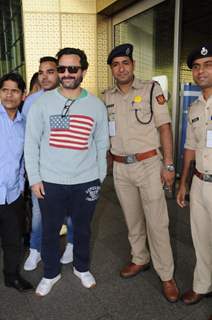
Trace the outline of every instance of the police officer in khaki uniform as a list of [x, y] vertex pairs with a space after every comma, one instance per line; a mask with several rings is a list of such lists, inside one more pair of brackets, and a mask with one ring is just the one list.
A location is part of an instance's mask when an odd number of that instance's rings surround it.
[[196, 255], [196, 264], [194, 272], [193, 289], [186, 292], [183, 296], [184, 303], [188, 305], [199, 302], [204, 296], [212, 290], [212, 46], [203, 45], [193, 51], [188, 57], [187, 63], [192, 72], [193, 78], [195, 82], [202, 90], [202, 94], [191, 106], [189, 110], [188, 119], [187, 135], [186, 140], [184, 154], [184, 165], [177, 198], [177, 202], [181, 207], [185, 206], [186, 181], [189, 171], [189, 165], [192, 160], [196, 160], [196, 166], [190, 192], [190, 209], [192, 237]]
[[[178, 300], [179, 292], [173, 277], [174, 266], [168, 228], [169, 222], [166, 203], [163, 188], [163, 182], [170, 189], [174, 179], [174, 170], [172, 154], [172, 143], [171, 122], [166, 102], [159, 84], [152, 81], [142, 81], [135, 78], [133, 73], [135, 64], [132, 56], [133, 48], [132, 44], [123, 44], [114, 48], [109, 55], [107, 62], [110, 66], [116, 85], [104, 93], [104, 99], [108, 112], [111, 143], [110, 154], [113, 160], [113, 171], [115, 188], [123, 211], [128, 229], [128, 236], [131, 247], [132, 261], [119, 274], [124, 278], [129, 278], [149, 268], [150, 256], [146, 243], [148, 239], [151, 256], [154, 267], [162, 281], [164, 295], [171, 303]], [[159, 150], [161, 143], [163, 151], [163, 162], [162, 164]]]

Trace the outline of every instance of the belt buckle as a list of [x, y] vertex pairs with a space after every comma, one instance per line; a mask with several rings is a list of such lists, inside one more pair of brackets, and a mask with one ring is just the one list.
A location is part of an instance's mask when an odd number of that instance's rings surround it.
[[203, 180], [207, 182], [212, 182], [212, 175], [208, 174], [203, 174]]
[[125, 157], [125, 161], [123, 161], [127, 164], [131, 164], [136, 162], [137, 160], [135, 155], [128, 155], [126, 156]]

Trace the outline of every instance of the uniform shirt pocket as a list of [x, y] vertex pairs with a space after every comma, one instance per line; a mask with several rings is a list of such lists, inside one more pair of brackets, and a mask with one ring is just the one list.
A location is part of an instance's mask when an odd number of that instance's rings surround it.
[[151, 118], [151, 107], [149, 102], [148, 100], [146, 101], [142, 101], [142, 103], [138, 104], [134, 104], [133, 109], [134, 116], [134, 120], [136, 119], [138, 121], [142, 122], [144, 124], [149, 122]]
[[204, 127], [203, 119], [199, 116], [196, 115], [192, 115], [191, 119], [190, 120], [191, 125], [195, 138], [195, 139], [198, 143], [204, 140], [204, 129], [205, 125]]

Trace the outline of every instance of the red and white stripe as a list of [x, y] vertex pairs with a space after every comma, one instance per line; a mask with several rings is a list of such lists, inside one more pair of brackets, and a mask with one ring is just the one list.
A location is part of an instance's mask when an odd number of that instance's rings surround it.
[[88, 148], [88, 142], [92, 129], [94, 122], [94, 120], [90, 117], [82, 115], [70, 115], [70, 118], [69, 129], [51, 129], [50, 137], [49, 141], [50, 145], [59, 148], [66, 148], [78, 150], [87, 150]]

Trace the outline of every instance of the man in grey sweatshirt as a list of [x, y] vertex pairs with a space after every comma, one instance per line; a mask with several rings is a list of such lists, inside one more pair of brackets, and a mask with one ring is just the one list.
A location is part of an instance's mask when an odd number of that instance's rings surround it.
[[95, 279], [89, 271], [89, 257], [90, 225], [99, 196], [100, 186], [106, 175], [106, 152], [109, 146], [107, 116], [104, 104], [96, 97], [92, 95], [80, 86], [88, 67], [87, 57], [82, 50], [73, 48], [63, 48], [58, 53], [58, 72], [60, 83], [60, 87], [54, 90], [46, 92], [37, 100], [28, 113], [25, 143], [25, 161], [29, 180], [32, 190], [39, 200], [42, 216], [43, 229], [42, 250], [42, 259], [44, 263], [44, 275], [36, 290], [37, 295], [43, 296], [49, 293], [55, 283], [61, 278], [60, 269], [59, 231], [67, 214], [71, 213], [74, 232], [73, 272], [81, 281], [83, 286], [90, 288], [96, 285]]

